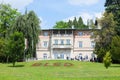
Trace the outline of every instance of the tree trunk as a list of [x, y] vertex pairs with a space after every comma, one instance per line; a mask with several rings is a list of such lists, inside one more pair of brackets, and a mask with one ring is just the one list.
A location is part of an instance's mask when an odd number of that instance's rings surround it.
[[13, 61], [13, 67], [15, 67], [15, 61]]
[[7, 64], [9, 61], [9, 56], [7, 56]]

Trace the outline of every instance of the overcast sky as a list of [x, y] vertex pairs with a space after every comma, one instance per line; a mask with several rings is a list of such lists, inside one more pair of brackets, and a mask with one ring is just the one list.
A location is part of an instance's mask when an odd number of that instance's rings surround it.
[[28, 12], [30, 10], [36, 11], [35, 12], [42, 22], [41, 24], [41, 28], [44, 29], [49, 29], [53, 27], [57, 21], [61, 21], [62, 20], [67, 21], [68, 19], [72, 19], [71, 20], [75, 17], [79, 17], [81, 16], [85, 24], [86, 24], [88, 18], [89, 19], [95, 19], [97, 16], [99, 19], [104, 11], [104, 6], [105, 0], [0, 0], [1, 3], [7, 3], [11, 4], [12, 7], [17, 9], [21, 12], [24, 13], [26, 8], [27, 8]]

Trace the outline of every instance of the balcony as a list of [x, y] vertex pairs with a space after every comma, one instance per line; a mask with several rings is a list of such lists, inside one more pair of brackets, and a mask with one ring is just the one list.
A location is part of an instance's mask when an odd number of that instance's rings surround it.
[[53, 34], [52, 37], [72, 37], [74, 35], [70, 34], [63, 34], [65, 35], [57, 34]]
[[81, 50], [82, 51], [93, 51], [94, 49], [95, 48], [89, 47], [84, 47], [80, 48], [78, 47], [74, 47], [74, 50], [77, 51]]
[[72, 48], [74, 47], [70, 44], [54, 44], [53, 43], [52, 48]]

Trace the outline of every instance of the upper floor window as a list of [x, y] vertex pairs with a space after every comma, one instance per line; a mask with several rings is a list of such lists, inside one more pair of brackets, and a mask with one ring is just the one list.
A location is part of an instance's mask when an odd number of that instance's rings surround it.
[[48, 47], [48, 42], [46, 41], [43, 42], [43, 47]]
[[93, 41], [91, 41], [91, 47], [94, 48], [95, 46], [95, 42]]
[[79, 48], [82, 48], [83, 46], [83, 42], [81, 41], [79, 41]]
[[54, 41], [55, 46], [56, 45], [58, 45], [58, 40], [56, 38]]
[[48, 36], [48, 32], [43, 32], [43, 36]]
[[66, 42], [67, 45], [70, 45], [70, 39], [67, 39]]
[[61, 39], [61, 43], [59, 44], [64, 45], [64, 41], [65, 40]]
[[83, 32], [78, 32], [78, 36], [83, 36]]

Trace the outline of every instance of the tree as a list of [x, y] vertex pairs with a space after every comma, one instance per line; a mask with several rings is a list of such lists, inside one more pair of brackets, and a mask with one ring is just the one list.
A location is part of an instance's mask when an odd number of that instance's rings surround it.
[[120, 15], [120, 0], [106, 0], [105, 5], [107, 14], [108, 13], [112, 13], [114, 15], [114, 19], [117, 23], [116, 30], [117, 33], [120, 37], [120, 17], [119, 19]]
[[112, 38], [111, 47], [111, 51], [112, 59], [116, 61], [120, 62], [120, 37], [118, 36], [116, 36]]
[[108, 68], [111, 64], [111, 60], [112, 61], [110, 52], [107, 52], [103, 59], [104, 65], [106, 68], [107, 70]]
[[87, 26], [91, 29], [95, 29], [96, 27], [92, 19], [88, 20], [87, 21]]
[[78, 22], [76, 17], [74, 17], [73, 24], [74, 28], [77, 29], [78, 29]]
[[57, 24], [52, 28], [58, 29], [62, 29], [69, 28], [69, 27], [67, 23], [68, 22], [60, 21], [55, 23]]
[[27, 11], [24, 15], [20, 15], [17, 19], [14, 25], [14, 30], [17, 31], [22, 32], [27, 40], [27, 46], [28, 46], [26, 50], [26, 55], [29, 55], [30, 53], [30, 57], [36, 57], [36, 45], [39, 39], [38, 37], [39, 35], [40, 29], [40, 25], [39, 27], [40, 22], [37, 16], [34, 12], [35, 11], [30, 11], [28, 14]]
[[78, 29], [85, 29], [86, 26], [85, 26], [81, 17], [79, 17], [78, 22]]
[[9, 48], [9, 53], [10, 51], [9, 55], [12, 59], [13, 66], [15, 66], [15, 62], [22, 56], [23, 56], [24, 50], [24, 37], [22, 33], [18, 32], [14, 32], [10, 37]]
[[68, 28], [70, 28], [71, 29], [73, 25], [73, 24], [72, 20], [69, 20], [68, 23]]
[[18, 15], [19, 17], [20, 13], [15, 9], [11, 8], [12, 7], [8, 4], [0, 4], [0, 38], [2, 38], [1, 41], [2, 39], [1, 45], [1, 47], [3, 43], [4, 45], [2, 46], [5, 46], [1, 48], [4, 52], [1, 53], [4, 54], [0, 56], [0, 57], [2, 60], [2, 62], [6, 62], [5, 61], [8, 57], [7, 52], [8, 54], [8, 49], [7, 51], [8, 47], [7, 45], [8, 39], [12, 31], [11, 29], [13, 28], [13, 25]]
[[71, 20], [70, 20], [67, 22], [62, 21], [56, 22], [56, 25], [52, 28], [59, 29], [72, 29], [74, 26], [74, 29], [88, 29], [88, 25], [87, 27], [83, 22], [82, 18], [80, 16], [78, 20], [77, 19], [75, 16], [73, 21]]
[[94, 53], [98, 55], [98, 59], [99, 57], [101, 61], [102, 60], [104, 56], [107, 51], [110, 51], [111, 47], [110, 49], [111, 40], [112, 42], [112, 37], [116, 35], [115, 29], [116, 25], [116, 23], [113, 18], [114, 18], [113, 14], [111, 13], [104, 13], [103, 17], [99, 20], [101, 26], [102, 26], [100, 30], [95, 31], [94, 37], [96, 42], [96, 44], [95, 48]]
[[[29, 38], [28, 42], [29, 40], [30, 42], [32, 45], [31, 44], [32, 48], [32, 57], [36, 57], [36, 45], [38, 42], [39, 38], [40, 26], [39, 27], [40, 22], [38, 17], [37, 16], [34, 12], [35, 11], [30, 11], [28, 14], [28, 18], [27, 19], [29, 20], [27, 20], [29, 28], [29, 29], [31, 32], [30, 31], [31, 37], [31, 41]], [[29, 45], [29, 47], [30, 47], [30, 46]]]
[[5, 47], [5, 42], [3, 38], [0, 38], [0, 61], [3, 62], [3, 58], [5, 55], [5, 51], [4, 53]]
[[10, 28], [13, 27], [13, 23], [15, 22], [16, 18], [20, 13], [19, 12], [18, 13], [16, 9], [12, 9], [10, 5], [8, 4], [0, 4], [0, 36], [5, 38], [8, 34], [9, 36]]

